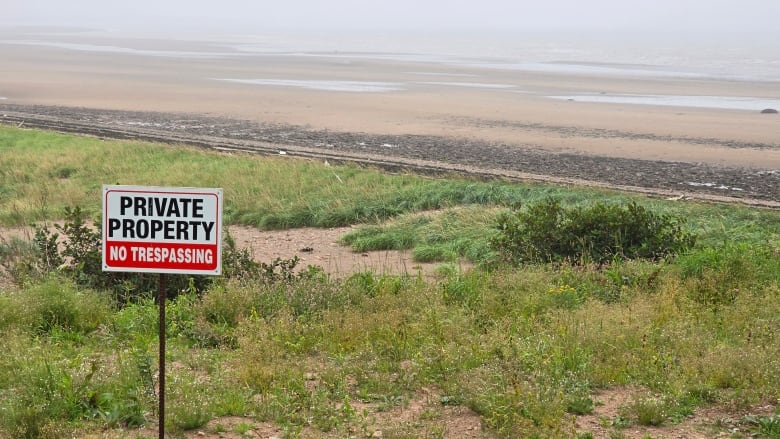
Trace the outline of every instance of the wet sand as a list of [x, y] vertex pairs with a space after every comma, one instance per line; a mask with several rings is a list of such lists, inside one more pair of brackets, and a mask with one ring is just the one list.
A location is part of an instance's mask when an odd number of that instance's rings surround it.
[[[681, 77], [636, 77], [567, 72], [503, 70], [429, 60], [412, 60], [378, 54], [235, 54], [228, 49], [191, 41], [165, 42], [96, 38], [89, 41], [98, 47], [132, 48], [135, 52], [99, 51], [25, 44], [0, 44], [3, 74], [0, 83], [0, 110], [47, 113], [41, 106], [60, 108], [48, 112], [62, 115], [62, 108], [145, 112], [149, 122], [200, 117], [255, 126], [257, 140], [274, 130], [265, 140], [316, 147], [328, 145], [330, 138], [356, 148], [361, 143], [379, 143], [372, 153], [465, 164], [543, 175], [562, 175], [571, 164], [571, 177], [620, 183], [620, 174], [646, 173], [643, 162], [672, 165], [678, 178], [664, 188], [697, 191], [696, 184], [724, 187], [710, 192], [737, 197], [754, 196], [779, 201], [777, 194], [763, 193], [761, 188], [780, 184], [780, 117], [756, 111], [583, 102], [576, 101], [577, 93], [707, 96], [746, 96], [777, 99], [780, 95], [780, 82], [752, 82]], [[371, 92], [316, 89], [322, 81], [347, 81], [360, 87], [381, 84], [397, 85], [395, 90]], [[754, 191], [718, 175], [739, 171], [752, 175], [758, 189]], [[608, 161], [621, 168], [620, 173], [607, 167], [590, 174], [581, 170], [586, 162]], [[297, 85], [265, 85], [227, 81], [223, 79], [297, 81]], [[138, 52], [151, 49], [183, 51], [180, 57]], [[503, 155], [498, 164], [479, 159], [483, 154]], [[547, 97], [574, 94], [574, 101]], [[127, 113], [103, 112], [130, 121]], [[454, 155], [447, 157], [447, 144], [453, 144]], [[645, 184], [626, 178], [625, 185]], [[403, 148], [392, 148], [393, 143], [403, 143]]]

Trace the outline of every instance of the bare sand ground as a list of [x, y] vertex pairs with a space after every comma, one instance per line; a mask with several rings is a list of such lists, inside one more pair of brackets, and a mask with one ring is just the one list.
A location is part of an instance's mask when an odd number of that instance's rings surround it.
[[[439, 264], [414, 262], [410, 251], [397, 251], [353, 252], [350, 247], [342, 245], [338, 242], [342, 236], [354, 228], [346, 227], [325, 229], [307, 228], [277, 231], [263, 231], [249, 227], [231, 226], [229, 230], [239, 247], [249, 249], [256, 261], [268, 263], [277, 258], [288, 259], [295, 257], [299, 258], [298, 268], [302, 269], [311, 266], [319, 267], [328, 275], [339, 278], [347, 277], [355, 273], [370, 272], [379, 275], [386, 274], [390, 275], [405, 274], [413, 276], [419, 275], [429, 279], [435, 275], [435, 269]], [[459, 268], [468, 269], [471, 265], [464, 261]]]

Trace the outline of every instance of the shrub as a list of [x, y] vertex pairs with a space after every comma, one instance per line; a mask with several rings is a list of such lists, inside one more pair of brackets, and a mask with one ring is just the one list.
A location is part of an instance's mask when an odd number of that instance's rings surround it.
[[654, 213], [634, 202], [624, 206], [606, 204], [599, 202], [587, 208], [564, 208], [557, 200], [549, 199], [521, 210], [500, 214], [497, 226], [500, 233], [491, 240], [491, 245], [506, 261], [514, 263], [561, 262], [585, 263], [589, 262], [606, 263], [616, 259], [646, 259], [655, 260], [687, 250], [695, 243], [695, 237], [684, 229], [685, 219]]
[[[65, 209], [65, 220], [63, 224], [54, 226], [59, 233], [53, 233], [47, 228], [37, 228], [33, 242], [34, 252], [24, 254], [14, 261], [13, 272], [14, 278], [21, 282], [32, 277], [43, 277], [54, 271], [62, 272], [81, 286], [92, 289], [112, 292], [117, 303], [121, 305], [137, 301], [141, 297], [151, 296], [158, 288], [159, 274], [151, 273], [107, 272], [102, 271], [102, 244], [100, 224], [96, 222], [91, 228], [85, 223], [85, 215], [79, 207]], [[222, 270], [224, 278], [258, 279], [264, 282], [290, 281], [296, 276], [294, 271], [299, 261], [297, 257], [286, 259], [277, 258], [270, 263], [259, 263], [253, 260], [247, 249], [238, 249], [230, 234], [226, 232], [222, 252]], [[168, 275], [167, 280], [168, 296], [172, 298], [181, 292], [194, 292], [200, 294], [210, 286], [216, 278], [211, 276]], [[314, 276], [317, 272], [316, 268], [311, 267], [300, 276]], [[3, 261], [10, 261], [11, 257], [4, 257]]]
[[8, 294], [0, 294], [0, 329], [5, 330], [14, 327], [32, 330], [37, 333], [48, 333], [59, 330], [80, 333], [87, 333], [95, 330], [107, 321], [111, 311], [111, 307], [107, 300], [99, 294], [89, 290], [79, 290], [69, 281], [54, 276], [40, 283], [28, 285], [20, 293]]
[[719, 246], [698, 249], [680, 257], [678, 263], [681, 278], [685, 281], [686, 290], [693, 299], [702, 304], [721, 305], [733, 303], [741, 292], [759, 291], [766, 286], [780, 281], [780, 258], [775, 257], [774, 250], [768, 245], [740, 243], [725, 243]]

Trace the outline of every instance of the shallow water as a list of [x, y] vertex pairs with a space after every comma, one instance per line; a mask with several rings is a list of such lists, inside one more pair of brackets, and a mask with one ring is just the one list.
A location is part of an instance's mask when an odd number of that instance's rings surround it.
[[162, 50], [157, 50], [141, 49], [111, 45], [103, 45], [83, 43], [70, 43], [54, 41], [24, 40], [10, 40], [6, 41], [1, 41], [0, 44], [38, 46], [42, 46], [70, 50], [96, 53], [125, 54], [143, 56], [178, 58], [201, 59], [207, 59], [220, 58], [232, 56], [237, 56], [237, 53], [225, 52]]
[[[46, 34], [24, 35], [17, 39], [7, 39], [0, 44], [33, 45], [98, 53], [112, 53], [159, 57], [208, 59], [280, 56], [338, 59], [353, 63], [368, 60], [420, 64], [435, 64], [476, 69], [541, 72], [648, 78], [720, 79], [734, 81], [780, 81], [780, 42], [734, 41], [713, 41], [694, 43], [683, 41], [658, 41], [656, 37], [650, 38], [584, 38], [580, 35], [414, 35], [385, 35], [368, 33], [315, 35], [271, 33], [260, 35], [205, 36], [193, 35], [170, 38], [169, 41], [195, 43], [197, 50], [175, 50], [162, 47], [152, 49], [133, 47], [132, 38], [120, 46], [114, 38], [107, 45], [95, 40], [95, 34], [80, 36], [70, 35], [67, 40]], [[439, 74], [425, 69], [414, 74]], [[104, 37], [113, 38], [108, 31]]]
[[[209, 65], [220, 71], [219, 78], [207, 76], [203, 78], [253, 86], [291, 87], [334, 92], [367, 93], [384, 93], [434, 87], [465, 87], [493, 92], [522, 93], [557, 99], [609, 104], [629, 104], [759, 111], [766, 108], [780, 108], [780, 42], [758, 44], [754, 42], [694, 44], [651, 40], [576, 38], [571, 35], [388, 35], [372, 34], [326, 35], [285, 35], [279, 34], [212, 36], [194, 35], [155, 40], [125, 36], [117, 37], [107, 32], [103, 34], [69, 35], [65, 37], [43, 34], [20, 35], [17, 39], [0, 40], [0, 45], [37, 46], [70, 51], [177, 59], [208, 60]], [[744, 82], [761, 83], [763, 88], [777, 86], [777, 96], [770, 91], [762, 97], [746, 96], [701, 96], [628, 94], [638, 89], [624, 89], [625, 94], [591, 94], [576, 81], [562, 81], [555, 91], [539, 91], [524, 83], [524, 72], [534, 73], [536, 77], [555, 74], [579, 77], [626, 78], [643, 81], [656, 79], [718, 81], [719, 85]], [[282, 77], [266, 71], [264, 67], [285, 64], [284, 58], [295, 61]], [[253, 62], [259, 67], [252, 77], [245, 77], [245, 66]], [[311, 74], [321, 71], [322, 77], [311, 79]], [[312, 63], [297, 61], [302, 58], [312, 59]]]
[[768, 108], [780, 108], [780, 99], [774, 99], [750, 97], [703, 96], [665, 95], [601, 94], [577, 94], [565, 96], [548, 96], [554, 99], [578, 101], [582, 102], [627, 104], [684, 107], [724, 109], [759, 111]]
[[517, 86], [509, 84], [491, 83], [467, 82], [443, 82], [429, 81], [427, 82], [419, 82], [416, 84], [431, 85], [440, 85], [444, 86], [465, 87], [474, 88], [495, 89], [511, 89]]
[[349, 92], [382, 92], [393, 91], [402, 89], [402, 84], [390, 82], [360, 81], [332, 80], [304, 80], [282, 79], [243, 79], [221, 78], [214, 78], [215, 80], [243, 84], [270, 86], [297, 87], [315, 90]]

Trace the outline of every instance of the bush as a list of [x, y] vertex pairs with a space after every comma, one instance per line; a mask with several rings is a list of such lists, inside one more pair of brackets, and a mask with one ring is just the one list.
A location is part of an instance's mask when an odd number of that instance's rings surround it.
[[[37, 257], [24, 261], [21, 265], [27, 276], [44, 276], [53, 271], [57, 270], [73, 280], [79, 285], [91, 289], [111, 291], [118, 304], [125, 304], [156, 291], [158, 287], [159, 275], [150, 273], [105, 272], [102, 269], [102, 244], [100, 224], [96, 222], [92, 227], [87, 225], [83, 211], [78, 207], [73, 208], [67, 207], [65, 211], [65, 220], [63, 225], [54, 225], [58, 233], [53, 233], [47, 228], [37, 228], [34, 242], [37, 252]], [[168, 277], [167, 285], [169, 291], [177, 292], [194, 288], [199, 291], [207, 285], [209, 280], [203, 276], [192, 276], [174, 275]]]
[[774, 283], [780, 282], [780, 259], [776, 255], [774, 249], [767, 245], [740, 243], [725, 243], [718, 246], [698, 249], [678, 258], [677, 265], [681, 277], [684, 281], [685, 289], [693, 299], [702, 304], [723, 305], [734, 302], [740, 294], [750, 291], [757, 292]]
[[78, 290], [72, 282], [53, 276], [40, 283], [28, 285], [21, 291], [17, 293], [0, 294], [0, 330], [9, 330], [13, 327], [32, 330], [37, 333], [48, 333], [59, 330], [80, 333], [88, 333], [95, 330], [107, 321], [112, 310], [111, 304], [101, 295], [89, 290]]
[[498, 220], [499, 234], [491, 240], [491, 245], [507, 261], [513, 263], [557, 262], [568, 261], [575, 263], [606, 263], [616, 259], [645, 259], [656, 260], [685, 251], [693, 246], [696, 237], [684, 230], [685, 220], [667, 215], [656, 214], [633, 202], [625, 206], [609, 205], [599, 202], [587, 208], [563, 208], [558, 200], [549, 199], [524, 209], [502, 214]]
[[[65, 208], [65, 220], [62, 226], [56, 225], [57, 233], [53, 233], [47, 228], [37, 228], [33, 243], [33, 251], [17, 258], [3, 257], [2, 261], [13, 261], [12, 273], [19, 284], [30, 278], [45, 278], [48, 274], [57, 271], [72, 279], [80, 286], [92, 289], [112, 292], [117, 303], [121, 305], [137, 301], [141, 297], [152, 296], [158, 289], [159, 274], [153, 273], [107, 272], [102, 271], [102, 253], [101, 225], [97, 222], [91, 227], [86, 224], [82, 210], [77, 208]], [[256, 279], [268, 283], [290, 281], [296, 276], [294, 271], [299, 261], [297, 257], [286, 259], [277, 258], [270, 263], [259, 263], [253, 260], [247, 249], [238, 249], [230, 234], [226, 232], [222, 252], [222, 278]], [[172, 298], [181, 292], [203, 293], [217, 278], [210, 276], [168, 275], [167, 282], [168, 297]], [[300, 276], [317, 274], [316, 267], [310, 267]]]

